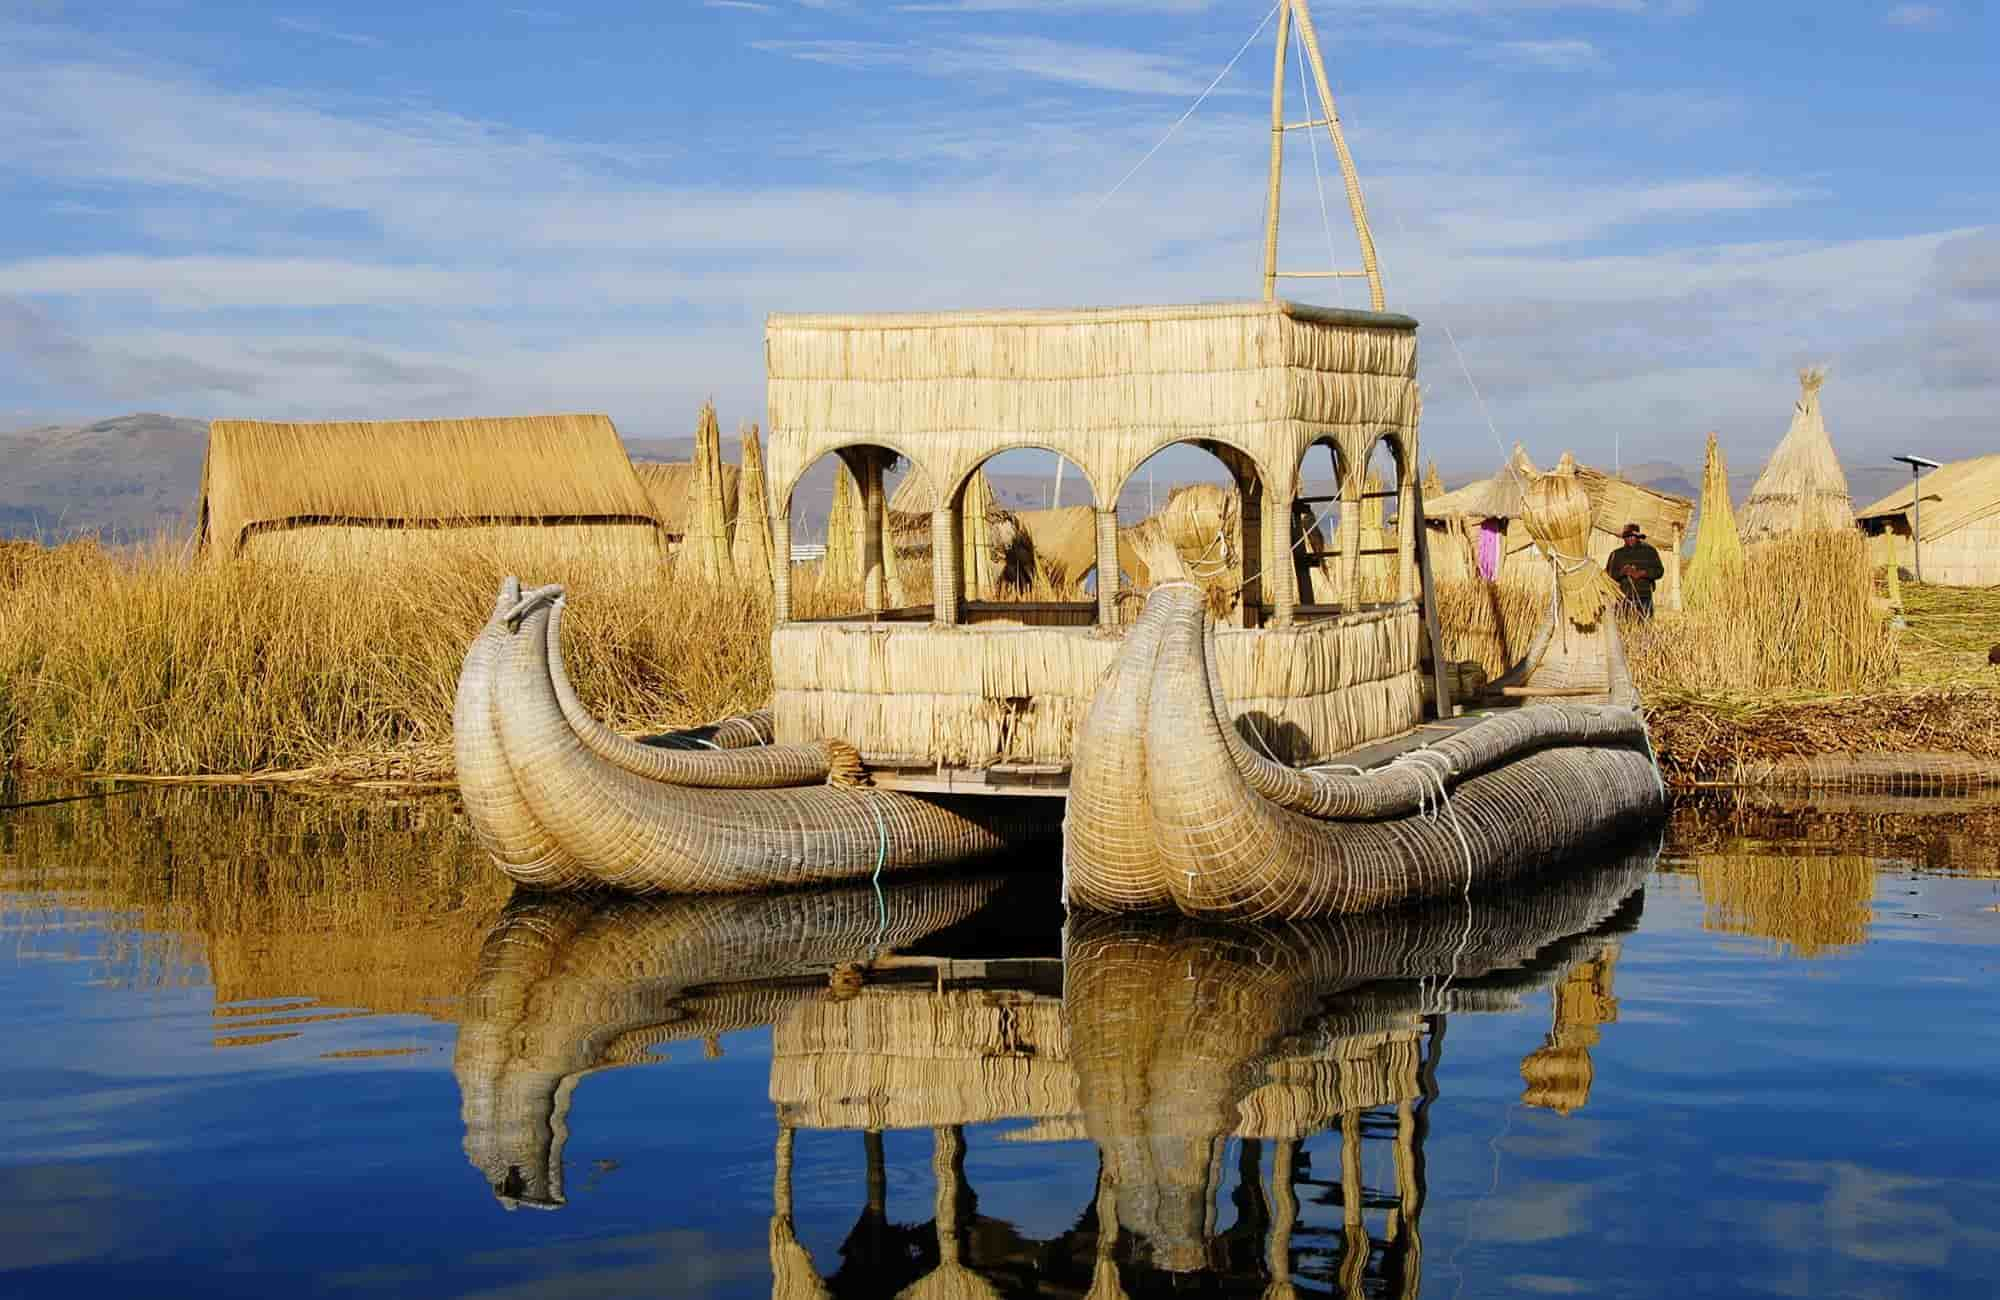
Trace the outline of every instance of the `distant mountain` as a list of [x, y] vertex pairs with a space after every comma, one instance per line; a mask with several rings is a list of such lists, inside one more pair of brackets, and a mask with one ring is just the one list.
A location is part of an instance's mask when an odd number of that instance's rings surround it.
[[0, 435], [0, 536], [54, 540], [88, 534], [111, 540], [141, 539], [162, 531], [182, 532], [196, 503], [207, 434], [206, 421], [139, 412], [85, 425], [49, 425]]

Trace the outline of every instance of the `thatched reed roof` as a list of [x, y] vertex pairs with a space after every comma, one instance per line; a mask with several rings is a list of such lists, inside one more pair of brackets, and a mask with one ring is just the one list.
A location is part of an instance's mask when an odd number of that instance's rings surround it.
[[1862, 521], [1911, 516], [1917, 493], [1921, 492], [1922, 541], [1932, 541], [2000, 512], [2000, 453], [1951, 462], [1924, 475], [1915, 485], [1905, 485], [1855, 514]]
[[1518, 442], [1508, 459], [1493, 476], [1424, 501], [1424, 512], [1427, 519], [1467, 518], [1476, 520], [1489, 518], [1512, 519], [1521, 517], [1524, 489], [1540, 472]]
[[[667, 462], [634, 462], [633, 468], [645, 490], [655, 515], [664, 531], [674, 537], [684, 536], [688, 528], [689, 488], [695, 465], [690, 461]], [[721, 467], [726, 522], [732, 527], [737, 513], [740, 473], [738, 465], [726, 464]]]
[[254, 531], [335, 524], [406, 528], [502, 523], [633, 523], [657, 526], [658, 520], [611, 421], [604, 415], [574, 414], [484, 419], [313, 423], [225, 420], [212, 422], [202, 477], [199, 542], [231, 555]]
[[1801, 392], [1789, 428], [1754, 485], [1738, 519], [1745, 543], [1788, 533], [1851, 527], [1852, 509], [1847, 481], [1825, 427], [1819, 396], [1826, 374], [1821, 368], [1800, 371]]
[[800, 473], [821, 455], [846, 445], [883, 445], [908, 459], [942, 490], [951, 490], [990, 455], [1015, 446], [1053, 449], [1079, 468], [1098, 502], [1114, 501], [1124, 480], [1152, 453], [1175, 442], [1203, 440], [1230, 445], [1247, 455], [1265, 481], [1289, 492], [1306, 447], [1331, 435], [1357, 465], [1384, 431], [1400, 437], [1413, 474], [1418, 414], [1415, 320], [1388, 313], [1341, 311], [1279, 301], [1168, 307], [866, 315], [773, 315], [766, 326], [773, 504], [787, 500]]

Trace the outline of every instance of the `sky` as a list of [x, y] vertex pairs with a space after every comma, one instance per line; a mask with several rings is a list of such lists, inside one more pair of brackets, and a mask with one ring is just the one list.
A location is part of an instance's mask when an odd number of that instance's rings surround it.
[[[771, 312], [1190, 302], [1258, 296], [1274, 28], [1269, 0], [722, 0], [640, 3], [431, 4], [0, 0], [0, 429], [146, 409], [207, 418], [367, 418], [605, 410], [630, 437], [685, 435], [711, 395], [726, 426], [763, 417], [762, 320]], [[1312, 9], [1380, 248], [1388, 305], [1423, 321], [1424, 452], [1453, 470], [1485, 469], [1516, 439], [1539, 458], [1697, 463], [1712, 428], [1740, 466], [1768, 452], [1785, 430], [1801, 365], [1827, 364], [1826, 419], [1846, 459], [2000, 450], [2000, 168], [1993, 164], [2000, 22], [1982, 1], [1320, 0]], [[1284, 263], [1309, 269], [1358, 264], [1328, 142], [1296, 132], [1287, 155]], [[1359, 284], [1295, 280], [1288, 297], [1365, 306]], [[1305, 116], [1295, 52], [1288, 60], [1291, 117]]]

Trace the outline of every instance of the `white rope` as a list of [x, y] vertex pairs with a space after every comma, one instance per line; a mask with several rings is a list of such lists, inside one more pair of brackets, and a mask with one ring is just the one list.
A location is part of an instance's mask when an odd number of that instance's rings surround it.
[[[1448, 972], [1443, 976], [1433, 995], [1433, 1013], [1443, 1013], [1445, 995], [1454, 979], [1469, 943], [1474, 917], [1471, 895], [1474, 875], [1474, 855], [1451, 798], [1445, 777], [1453, 771], [1449, 757], [1434, 750], [1422, 749], [1403, 753], [1391, 762], [1390, 767], [1405, 766], [1427, 778], [1419, 798], [1419, 815], [1437, 816], [1445, 813], [1464, 854], [1465, 874], [1461, 895], [1465, 910], [1465, 923], [1459, 940], [1454, 950]], [[1436, 804], [1427, 811], [1426, 800], [1429, 793], [1429, 782], [1435, 782]]]
[[1133, 165], [1085, 214], [1086, 218], [1091, 217], [1122, 189], [1124, 185], [1158, 153], [1233, 69], [1242, 56], [1258, 38], [1282, 5], [1282, 0], [1274, 5], [1254, 31], [1217, 75], [1152, 148]]

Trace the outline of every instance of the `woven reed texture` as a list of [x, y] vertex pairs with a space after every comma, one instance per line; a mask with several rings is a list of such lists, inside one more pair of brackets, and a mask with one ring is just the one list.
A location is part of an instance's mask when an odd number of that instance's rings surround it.
[[1810, 368], [1800, 372], [1801, 395], [1794, 408], [1791, 424], [1754, 484], [1738, 518], [1743, 538], [1749, 545], [1774, 535], [1851, 527], [1854, 518], [1847, 481], [1825, 426], [1820, 399], [1826, 371]]
[[1414, 459], [1420, 402], [1415, 383], [1415, 321], [1388, 314], [1333, 311], [1262, 302], [1191, 307], [887, 316], [771, 316], [766, 330], [772, 483], [786, 502], [800, 473], [825, 452], [860, 443], [888, 446], [923, 470], [929, 483], [949, 485], [948, 496], [987, 458], [1010, 447], [1040, 447], [1060, 453], [1083, 472], [1097, 503], [1114, 502], [1127, 477], [1154, 452], [1179, 440], [1208, 439], [1234, 446], [1251, 459], [1261, 480], [1289, 499], [1300, 459], [1311, 442], [1331, 435], [1361, 464], [1377, 435], [1393, 431]]
[[793, 1007], [823, 998], [825, 988], [777, 981], [822, 975], [835, 963], [910, 944], [971, 915], [993, 895], [1001, 882], [990, 878], [885, 886], [880, 902], [868, 886], [723, 899], [636, 900], [561, 896], [524, 897], [511, 904], [482, 947], [477, 974], [466, 993], [454, 1068], [461, 1092], [466, 1154], [504, 1201], [563, 1204], [561, 1156], [571, 1091], [580, 1077], [599, 1068], [643, 1061], [648, 1047], [772, 1023]]
[[1695, 610], [1714, 603], [1722, 591], [1741, 583], [1745, 564], [1745, 553], [1730, 494], [1726, 457], [1714, 432], [1709, 434], [1705, 458], [1700, 519], [1694, 550], [1684, 581], [1685, 605]]
[[704, 403], [698, 418], [691, 474], [688, 478], [685, 512], [687, 531], [675, 559], [684, 573], [713, 584], [732, 574], [730, 562], [730, 524], [725, 511], [719, 423], [712, 403]]
[[[550, 522], [648, 525], [656, 534], [644, 541], [659, 553], [658, 518], [609, 419], [601, 415], [553, 415], [494, 419], [303, 423], [222, 420], [211, 423], [202, 476], [198, 543], [211, 555], [233, 556], [254, 533], [327, 527], [422, 530], [470, 525], [532, 525]], [[323, 535], [318, 541], [331, 548], [355, 539]]]
[[1888, 794], [1960, 794], [2000, 787], [2000, 761], [1965, 753], [1900, 751], [1879, 753], [1841, 752], [1740, 761], [1733, 770], [1734, 785], [1806, 790], [1830, 790]]
[[[1420, 762], [1453, 786], [1449, 816], [1394, 815], [1374, 820], [1332, 820], [1288, 807], [1265, 790], [1297, 803], [1338, 809], [1400, 806], [1410, 779], [1408, 771], [1378, 771], [1319, 795], [1307, 778], [1248, 755], [1221, 705], [1211, 640], [1199, 591], [1184, 585], [1157, 588], [1094, 702], [1076, 746], [1065, 838], [1072, 902], [1110, 912], [1172, 905], [1188, 915], [1259, 919], [1365, 911], [1513, 877], [1662, 811], [1664, 795], [1653, 760], [1622, 719], [1540, 707], [1523, 720], [1477, 726], [1453, 739], [1487, 766], [1469, 773], [1452, 770], [1453, 754], [1403, 760], [1404, 769]], [[1369, 793], [1372, 782], [1394, 789]]]
[[[1569, 952], [1625, 914], [1656, 854], [1651, 849], [1473, 901], [1278, 926], [1230, 925], [1133, 917], [1073, 916], [1065, 948], [1071, 1049], [1086, 1126], [1101, 1150], [1121, 1226], [1137, 1238], [1136, 1257], [1176, 1271], [1202, 1267], [1214, 1232], [1208, 1212], [1215, 1199], [1218, 1148], [1229, 1135], [1302, 1138], [1361, 1108], [1418, 1096], [1413, 1034], [1422, 1013], [1514, 1002], [1519, 992], [1546, 983]], [[1449, 976], [1448, 989], [1429, 983]]]
[[[787, 745], [728, 753], [679, 753], [620, 741], [599, 729], [581, 736], [564, 712], [565, 680], [560, 687], [552, 659], [551, 605], [561, 588], [545, 588], [509, 605], [511, 578], [462, 671], [455, 716], [459, 784], [474, 829], [498, 866], [523, 884], [559, 889], [595, 883], [632, 891], [723, 892], [849, 880], [963, 862], [1046, 838], [1052, 830], [1036, 812], [978, 801], [952, 803], [848, 786], [814, 785], [752, 789], [844, 762], [840, 747], [823, 745], [816, 761]], [[698, 788], [672, 779], [703, 780], [689, 769], [714, 770], [730, 788]]]
[[[773, 579], [773, 554], [770, 513], [758, 426], [753, 423], [745, 425], [740, 432], [741, 462], [740, 486], [734, 494], [738, 504], [731, 524], [732, 536], [731, 561], [739, 580], [751, 591], [769, 593]], [[725, 490], [728, 485], [725, 466]]]
[[1573, 626], [1584, 630], [1598, 625], [1605, 609], [1622, 599], [1622, 589], [1588, 553], [1594, 507], [1577, 474], [1575, 461], [1566, 453], [1554, 470], [1533, 480], [1524, 493], [1522, 518], [1537, 544], [1555, 565], [1564, 615]]
[[[824, 623], [780, 626], [773, 634], [774, 707], [780, 739], [840, 735], [866, 754], [924, 756], [951, 766], [978, 768], [1001, 762], [1067, 762], [1096, 686], [1118, 655], [1120, 642], [1087, 629]], [[1406, 730], [1420, 718], [1419, 631], [1415, 611], [1398, 605], [1284, 629], [1226, 629], [1219, 636], [1218, 673], [1231, 708], [1264, 746], [1288, 761], [1306, 761]]]

